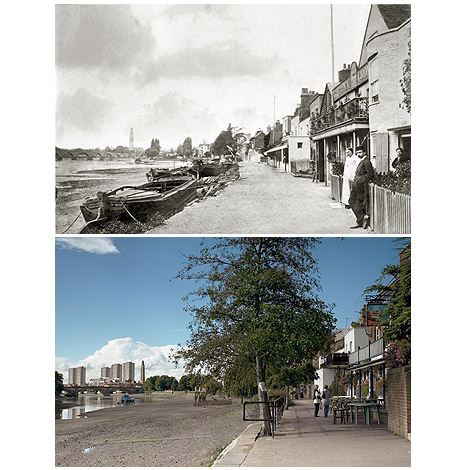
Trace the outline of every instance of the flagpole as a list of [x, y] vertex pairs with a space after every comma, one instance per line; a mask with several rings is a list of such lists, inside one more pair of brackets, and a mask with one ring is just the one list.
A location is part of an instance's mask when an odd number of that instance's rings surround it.
[[331, 74], [331, 80], [333, 84], [334, 82], [334, 73], [335, 69], [334, 58], [334, 42], [333, 21], [333, 6], [331, 3], [330, 8], [330, 13], [331, 33], [331, 69], [332, 67]]

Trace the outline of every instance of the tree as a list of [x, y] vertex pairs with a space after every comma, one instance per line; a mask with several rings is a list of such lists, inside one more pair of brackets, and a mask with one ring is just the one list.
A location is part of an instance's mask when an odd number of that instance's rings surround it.
[[190, 137], [186, 137], [186, 138], [183, 143], [183, 156], [186, 157], [190, 157], [192, 154], [192, 140]]
[[[183, 279], [193, 279], [201, 281], [201, 287], [184, 297], [189, 302], [187, 308], [194, 317], [190, 325], [191, 334], [186, 346], [173, 355], [175, 361], [183, 359], [186, 363], [188, 372], [201, 371], [223, 382], [230, 370], [238, 371], [240, 366], [252, 367], [258, 388], [259, 401], [268, 401], [265, 386], [267, 366], [276, 367], [300, 364], [307, 359], [312, 359], [332, 330], [335, 321], [328, 306], [318, 298], [317, 292], [320, 288], [317, 276], [317, 265], [311, 251], [319, 241], [313, 238], [243, 237], [239, 238], [220, 238], [209, 248], [203, 248], [199, 255], [188, 255], [186, 267], [177, 275]], [[269, 406], [262, 406], [263, 419], [269, 419]], [[264, 421], [264, 435], [270, 434], [270, 421]]]
[[149, 148], [145, 150], [145, 155], [149, 158], [155, 158], [160, 154], [161, 148], [160, 144], [159, 139], [152, 139], [150, 148]]
[[61, 392], [62, 392], [64, 388], [63, 381], [63, 375], [55, 371], [55, 396], [59, 396]]
[[390, 298], [389, 302], [383, 312], [383, 316], [379, 316], [379, 324], [384, 327], [384, 336], [387, 342], [407, 340], [405, 341], [410, 344], [411, 340], [411, 247], [410, 238], [397, 240], [401, 243], [400, 252], [400, 262], [396, 265], [389, 265], [384, 268], [380, 277], [375, 284], [366, 288], [365, 293], [386, 293]]
[[408, 55], [403, 64], [403, 77], [400, 81], [400, 83], [404, 97], [401, 106], [406, 108], [409, 114], [411, 113], [411, 40], [408, 43]]
[[235, 155], [241, 138], [246, 136], [242, 131], [242, 128], [234, 127], [229, 123], [227, 130], [220, 131], [220, 133], [212, 145], [211, 152], [215, 155], [224, 155], [232, 153]]

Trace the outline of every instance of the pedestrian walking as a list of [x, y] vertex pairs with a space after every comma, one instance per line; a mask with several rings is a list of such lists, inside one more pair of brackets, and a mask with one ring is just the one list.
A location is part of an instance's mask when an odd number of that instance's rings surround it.
[[324, 383], [324, 390], [322, 394], [323, 404], [322, 402], [323, 408], [323, 414], [326, 419], [328, 417], [329, 409], [331, 398], [332, 395], [330, 390], [328, 389], [328, 385]]
[[313, 401], [315, 409], [314, 410], [314, 417], [318, 417], [318, 414], [321, 401], [321, 393], [319, 389], [318, 385], [315, 385], [314, 394], [313, 398], [315, 399]]
[[303, 399], [304, 397], [304, 389], [302, 385], [300, 388], [300, 399]]
[[359, 162], [359, 158], [353, 153], [353, 148], [350, 147], [345, 150], [346, 157], [344, 167], [343, 179], [342, 194], [341, 202], [344, 204], [347, 209], [350, 209], [349, 203], [349, 199], [357, 166]]
[[366, 154], [365, 148], [359, 145], [356, 149], [356, 154], [360, 160], [355, 173], [355, 177], [352, 188], [349, 200], [349, 204], [353, 211], [356, 217], [356, 222], [358, 224], [349, 228], [354, 229], [361, 227], [367, 228], [369, 221], [368, 209], [369, 201], [369, 187], [368, 185], [374, 175], [374, 171], [370, 160]]

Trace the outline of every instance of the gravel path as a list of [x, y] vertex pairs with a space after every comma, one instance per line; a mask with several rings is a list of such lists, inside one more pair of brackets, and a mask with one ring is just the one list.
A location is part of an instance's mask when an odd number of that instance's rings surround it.
[[231, 183], [214, 197], [209, 197], [188, 207], [148, 232], [152, 234], [216, 234], [231, 235], [256, 234], [279, 235], [304, 234], [348, 234], [361, 235], [368, 234], [367, 229], [349, 229], [355, 225], [355, 217], [352, 211], [334, 203], [331, 197], [331, 190], [322, 183], [314, 183], [308, 178], [296, 177], [264, 164], [249, 161], [239, 163], [241, 178]]
[[123, 407], [105, 409], [89, 413], [87, 418], [55, 421], [56, 441], [55, 466], [62, 466], [149, 467], [162, 466], [169, 467], [206, 465], [221, 447], [225, 446], [244, 430], [248, 424], [242, 420], [242, 408], [238, 398], [230, 405], [213, 404], [194, 407], [193, 395], [181, 393], [160, 393], [152, 395], [153, 402]]

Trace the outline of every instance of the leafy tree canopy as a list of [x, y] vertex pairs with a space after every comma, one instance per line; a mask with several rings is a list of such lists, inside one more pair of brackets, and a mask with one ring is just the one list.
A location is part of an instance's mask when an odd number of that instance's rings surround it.
[[[201, 280], [201, 286], [186, 296], [188, 303], [187, 309], [194, 317], [190, 325], [191, 335], [186, 347], [174, 354], [174, 361], [185, 360], [188, 372], [201, 371], [221, 381], [230, 380], [230, 370], [237, 382], [243, 378], [248, 380], [253, 376], [257, 382], [265, 382], [267, 366], [278, 368], [304, 364], [305, 360], [312, 359], [331, 332], [335, 322], [330, 307], [320, 300], [317, 293], [320, 289], [316, 261], [311, 252], [319, 240], [312, 238], [243, 237], [219, 239], [212, 247], [202, 249], [200, 255], [189, 255], [186, 267], [178, 274], [179, 278]], [[260, 389], [260, 399], [264, 400], [267, 396]], [[270, 427], [265, 426], [264, 433], [270, 432]]]
[[55, 371], [55, 396], [59, 396], [61, 392], [62, 392], [64, 388], [63, 381], [63, 376], [62, 374]]
[[400, 262], [396, 265], [389, 265], [384, 268], [380, 277], [375, 284], [366, 288], [365, 293], [386, 293], [390, 296], [390, 300], [383, 312], [384, 316], [379, 318], [379, 324], [385, 327], [384, 335], [388, 342], [406, 339], [409, 343], [411, 340], [411, 246], [410, 239], [399, 239], [402, 245], [400, 253]]
[[190, 137], [186, 137], [182, 145], [183, 149], [183, 153], [184, 157], [190, 157], [193, 153], [192, 140]]
[[212, 155], [226, 155], [231, 153], [235, 155], [238, 147], [239, 141], [245, 135], [242, 131], [243, 128], [233, 127], [230, 122], [227, 129], [220, 132], [220, 133], [212, 145], [211, 149]]

